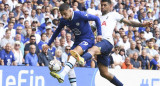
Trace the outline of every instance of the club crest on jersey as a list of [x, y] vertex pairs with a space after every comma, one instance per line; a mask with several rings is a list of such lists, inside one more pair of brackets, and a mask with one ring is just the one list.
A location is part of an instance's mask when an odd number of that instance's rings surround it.
[[79, 26], [81, 24], [78, 22], [77, 21], [76, 26]]

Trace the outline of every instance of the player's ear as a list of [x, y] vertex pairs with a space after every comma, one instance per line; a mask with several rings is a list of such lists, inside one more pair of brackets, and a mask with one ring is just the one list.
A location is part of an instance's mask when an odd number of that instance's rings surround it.
[[71, 9], [69, 9], [69, 12], [71, 12]]

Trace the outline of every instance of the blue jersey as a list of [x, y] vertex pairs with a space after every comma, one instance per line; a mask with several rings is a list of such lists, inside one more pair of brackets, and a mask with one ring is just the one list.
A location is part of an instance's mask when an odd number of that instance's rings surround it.
[[13, 52], [11, 50], [8, 54], [5, 50], [2, 50], [1, 53], [0, 57], [3, 61], [4, 59], [4, 65], [8, 65], [8, 66], [12, 64], [13, 61], [15, 61], [15, 58]]
[[42, 50], [42, 46], [43, 44], [47, 44], [47, 42], [43, 42], [42, 39], [38, 44], [39, 49]]
[[47, 50], [51, 52], [54, 57], [55, 55], [56, 48], [54, 47], [53, 46], [51, 50], [50, 48]]
[[88, 21], [95, 21], [96, 23], [98, 35], [102, 35], [101, 32], [101, 24], [100, 19], [96, 16], [90, 14], [86, 14], [85, 12], [78, 11], [74, 11], [72, 17], [72, 19], [70, 20], [66, 20], [63, 18], [60, 19], [60, 23], [59, 23], [58, 27], [55, 32], [52, 36], [49, 42], [48, 41], [48, 45], [52, 45], [51, 44], [58, 35], [63, 27], [66, 26], [70, 28], [74, 34], [75, 36], [75, 42], [80, 42], [86, 39], [94, 39], [94, 35], [92, 31]]
[[150, 63], [151, 70], [157, 70], [158, 67], [157, 66], [158, 62], [154, 59], [152, 59]]
[[28, 64], [30, 65], [28, 66], [37, 66], [38, 60], [38, 56], [35, 54], [28, 53], [25, 57], [25, 63]]

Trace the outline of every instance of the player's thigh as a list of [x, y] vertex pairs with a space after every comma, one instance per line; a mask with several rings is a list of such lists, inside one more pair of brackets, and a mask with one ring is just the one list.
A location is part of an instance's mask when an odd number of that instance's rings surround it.
[[111, 51], [113, 47], [113, 45], [108, 41], [104, 39], [103, 41], [102, 39], [102, 41], [95, 44], [94, 46], [98, 47], [99, 48], [102, 55], [109, 55], [109, 54]]
[[92, 55], [100, 55], [101, 53], [101, 49], [99, 47], [95, 46], [91, 47], [93, 48], [88, 49], [88, 52], [93, 53]]
[[77, 46], [72, 50], [76, 51], [79, 55], [81, 55], [83, 54], [83, 50], [81, 46], [77, 45], [79, 46]]
[[94, 41], [90, 40], [86, 40], [88, 41], [84, 41], [80, 42], [77, 46], [76, 44], [77, 44], [76, 42], [75, 44], [72, 48], [73, 50], [77, 52], [77, 53], [81, 55], [85, 52], [91, 47], [94, 45]]

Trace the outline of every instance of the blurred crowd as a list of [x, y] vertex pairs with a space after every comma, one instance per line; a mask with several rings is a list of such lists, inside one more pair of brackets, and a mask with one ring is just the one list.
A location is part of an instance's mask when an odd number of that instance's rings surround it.
[[[9, 65], [26, 66], [47, 66], [52, 59], [56, 59], [62, 62], [63, 67], [68, 60], [68, 56], [71, 48], [74, 43], [74, 35], [70, 29], [65, 26], [54, 42], [52, 44], [48, 50], [44, 49], [44, 45], [47, 44], [52, 35], [58, 26], [60, 21], [61, 15], [59, 11], [59, 6], [63, 3], [68, 3], [73, 11], [84, 11], [90, 14], [95, 15], [100, 17], [102, 15], [101, 10], [100, 0], [0, 0], [0, 51], [0, 65], [4, 65], [11, 66]], [[117, 23], [113, 34], [115, 47], [113, 49], [108, 59], [109, 67], [117, 69], [147, 69], [158, 70], [160, 67], [160, 55], [159, 57], [160, 51], [160, 19], [160, 0], [112, 0], [113, 10], [111, 11], [115, 11], [122, 15], [126, 18], [130, 20], [143, 23], [148, 21], [153, 22], [153, 27], [134, 27], [128, 26], [123, 23]], [[82, 66], [78, 64], [74, 66], [89, 67], [93, 68], [97, 67], [96, 58], [86, 61], [86, 64]], [[96, 30], [95, 23], [91, 21], [90, 24], [96, 37]]]

